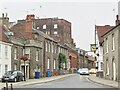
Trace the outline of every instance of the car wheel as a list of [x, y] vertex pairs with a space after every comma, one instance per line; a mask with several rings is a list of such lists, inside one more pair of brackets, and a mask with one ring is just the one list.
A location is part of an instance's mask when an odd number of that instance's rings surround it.
[[23, 79], [25, 78], [21, 77], [21, 81], [25, 80]]

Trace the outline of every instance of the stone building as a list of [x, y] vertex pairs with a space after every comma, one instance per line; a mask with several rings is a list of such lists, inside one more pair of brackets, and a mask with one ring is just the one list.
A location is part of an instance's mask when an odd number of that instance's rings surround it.
[[120, 25], [119, 23], [115, 23], [118, 24], [108, 32], [104, 34], [104, 76], [106, 79], [115, 80], [117, 81], [120, 80], [119, 68], [120, 60], [120, 47], [119, 49], [120, 45]]

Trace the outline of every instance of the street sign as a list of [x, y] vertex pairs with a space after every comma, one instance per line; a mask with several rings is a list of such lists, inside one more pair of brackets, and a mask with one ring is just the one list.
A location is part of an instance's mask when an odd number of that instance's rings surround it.
[[96, 52], [96, 44], [90, 44], [91, 52]]

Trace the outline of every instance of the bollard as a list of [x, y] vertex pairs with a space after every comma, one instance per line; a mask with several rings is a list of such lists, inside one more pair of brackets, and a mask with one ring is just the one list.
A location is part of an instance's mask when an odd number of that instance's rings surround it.
[[13, 85], [11, 83], [11, 90], [13, 90]]
[[6, 87], [4, 87], [3, 90], [6, 90]]
[[8, 90], [8, 82], [6, 80], [6, 90]]

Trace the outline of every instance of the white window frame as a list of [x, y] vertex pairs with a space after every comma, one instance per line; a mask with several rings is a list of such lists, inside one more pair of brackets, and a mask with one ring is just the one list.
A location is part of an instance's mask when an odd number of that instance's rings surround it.
[[36, 61], [39, 61], [39, 50], [36, 50]]
[[57, 29], [58, 28], [58, 24], [54, 24], [54, 29]]
[[0, 59], [2, 56], [2, 45], [0, 45]]
[[2, 65], [0, 63], [0, 72], [1, 74], [1, 69]]
[[56, 60], [54, 58], [53, 65], [53, 69], [56, 69]]
[[43, 28], [43, 29], [47, 29], [45, 28], [47, 27], [44, 23]]
[[17, 70], [17, 65], [15, 63], [14, 68], [14, 70]]
[[106, 53], [108, 53], [108, 38], [106, 38]]
[[47, 41], [45, 47], [46, 45], [45, 49], [46, 47], [46, 53], [48, 50], [48, 44]]
[[[8, 70], [8, 65], [6, 63], [5, 68], [5, 72], [9, 71]], [[7, 66], [7, 67], [6, 68], [6, 66]]]
[[30, 59], [30, 48], [25, 48], [25, 55], [28, 55], [28, 59]]
[[54, 31], [54, 35], [57, 35], [59, 33], [56, 31]]
[[39, 29], [39, 26], [37, 26], [37, 29]]
[[5, 46], [5, 58], [8, 58], [8, 46]]
[[50, 69], [50, 59], [48, 57], [47, 64], [47, 69]]
[[14, 50], [14, 59], [17, 60], [17, 47], [15, 47]]
[[106, 69], [106, 75], [109, 75], [109, 63], [107, 59], [106, 63], [106, 67], [107, 71]]
[[114, 34], [112, 34], [112, 51], [116, 50], [115, 49], [115, 41]]
[[49, 52], [51, 52], [51, 43], [49, 43]]

